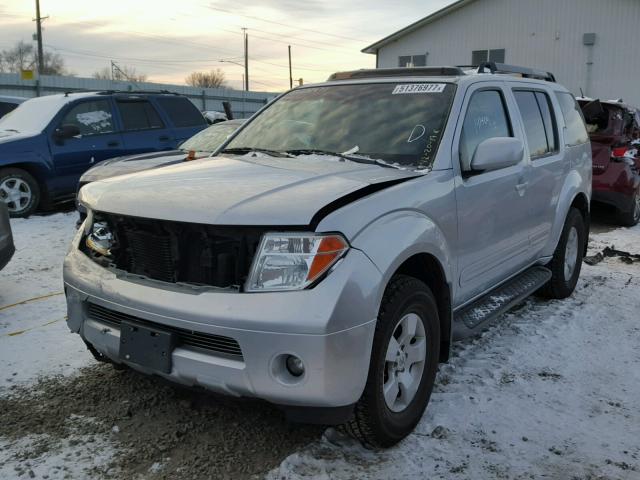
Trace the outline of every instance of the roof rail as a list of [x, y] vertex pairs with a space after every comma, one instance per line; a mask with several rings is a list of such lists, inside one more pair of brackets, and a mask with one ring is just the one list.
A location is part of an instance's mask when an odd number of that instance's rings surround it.
[[489, 69], [490, 73], [507, 74], [516, 74], [520, 75], [524, 78], [530, 78], [548, 81], [551, 82], [556, 82], [555, 76], [550, 72], [524, 67], [492, 62], [484, 62], [478, 66], [478, 73], [487, 73], [485, 69]]
[[103, 91], [96, 92], [100, 95], [121, 94], [160, 94], [181, 95], [176, 92], [172, 92], [168, 90], [107, 90]]
[[327, 80], [331, 81], [357, 79], [367, 78], [409, 76], [459, 76], [464, 75], [463, 70], [457, 67], [445, 66], [440, 67], [404, 67], [392, 68], [370, 69], [364, 69], [351, 71], [339, 72], [332, 74]]

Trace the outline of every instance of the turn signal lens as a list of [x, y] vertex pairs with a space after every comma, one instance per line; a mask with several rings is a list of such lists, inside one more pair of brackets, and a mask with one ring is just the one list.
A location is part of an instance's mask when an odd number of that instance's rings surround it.
[[244, 289], [249, 292], [299, 290], [304, 289], [319, 279], [347, 252], [349, 247], [347, 242], [341, 235], [333, 234], [327, 235], [308, 233], [269, 233], [264, 236], [255, 257], [250, 275]]

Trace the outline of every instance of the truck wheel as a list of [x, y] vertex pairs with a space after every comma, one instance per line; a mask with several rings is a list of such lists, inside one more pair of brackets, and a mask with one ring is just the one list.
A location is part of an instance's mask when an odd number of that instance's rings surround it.
[[15, 168], [0, 169], [0, 200], [7, 204], [10, 217], [27, 217], [35, 212], [40, 200], [40, 190], [37, 182], [32, 175], [21, 169]]
[[583, 217], [579, 210], [571, 208], [567, 216], [559, 242], [552, 259], [548, 266], [552, 273], [552, 276], [548, 283], [543, 286], [539, 293], [546, 298], [563, 299], [571, 295], [575, 288], [580, 274], [586, 238], [586, 231]]
[[413, 277], [399, 275], [393, 277], [384, 294], [377, 321], [367, 382], [362, 396], [356, 405], [353, 417], [343, 428], [346, 432], [362, 442], [364, 446], [385, 448], [394, 445], [408, 435], [419, 422], [428, 403], [433, 387], [438, 365], [440, 342], [440, 326], [436, 301], [428, 286]]
[[618, 220], [621, 225], [625, 226], [630, 227], [634, 226], [638, 224], [640, 220], [640, 188], [636, 190], [632, 199], [631, 207], [627, 212], [621, 211], [618, 212]]

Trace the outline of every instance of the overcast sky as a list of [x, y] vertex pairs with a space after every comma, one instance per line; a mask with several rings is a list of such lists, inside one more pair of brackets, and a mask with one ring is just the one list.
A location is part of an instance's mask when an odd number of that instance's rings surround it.
[[[294, 78], [304, 78], [306, 83], [324, 80], [333, 71], [375, 66], [375, 56], [359, 53], [362, 48], [452, 2], [452, 0], [407, 0], [403, 2], [392, 2], [388, 0], [245, 0], [238, 2], [223, 0], [41, 0], [42, 16], [48, 15], [43, 36], [45, 47], [62, 55], [69, 70], [79, 76], [89, 76], [96, 71], [109, 65], [111, 59], [147, 75], [151, 81], [183, 84], [186, 75], [192, 71], [222, 68], [231, 87], [241, 87], [243, 67], [228, 63], [219, 63], [223, 59], [242, 62], [243, 49], [241, 27], [248, 27], [251, 89], [277, 91], [288, 88], [287, 44], [292, 44]], [[9, 48], [20, 40], [31, 42], [35, 27], [35, 2], [31, 0], [3, 0], [0, 6], [0, 50]]]

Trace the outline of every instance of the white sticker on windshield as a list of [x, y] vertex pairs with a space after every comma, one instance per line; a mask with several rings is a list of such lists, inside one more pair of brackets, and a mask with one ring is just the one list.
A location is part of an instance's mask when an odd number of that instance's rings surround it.
[[446, 84], [424, 83], [419, 84], [407, 84], [397, 85], [394, 89], [392, 93], [393, 95], [400, 94], [410, 94], [433, 93], [440, 93], [444, 91]]

